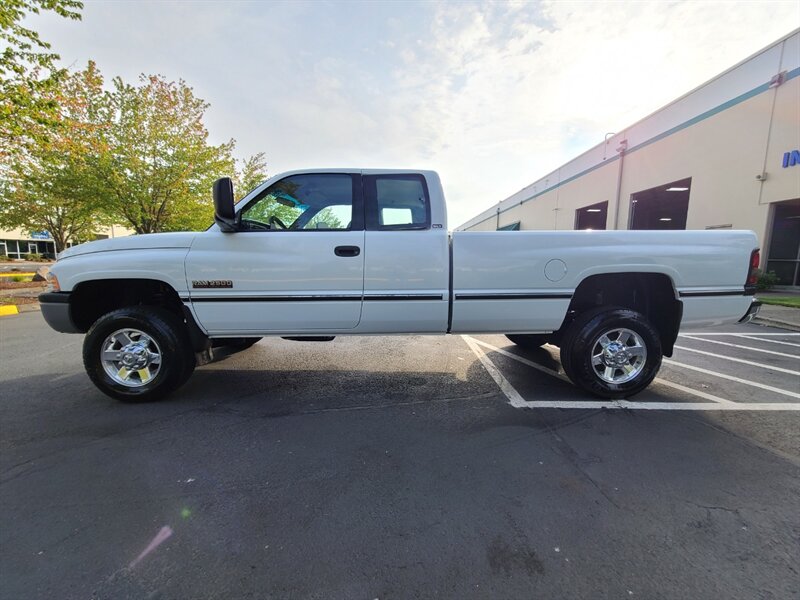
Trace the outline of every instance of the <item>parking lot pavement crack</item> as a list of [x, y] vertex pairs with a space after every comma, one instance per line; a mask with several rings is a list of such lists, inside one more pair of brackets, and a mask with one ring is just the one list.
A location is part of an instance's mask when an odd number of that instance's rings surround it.
[[[602, 486], [591, 477], [581, 464], [582, 460], [579, 454], [565, 439], [560, 436], [551, 429], [552, 438], [557, 442], [552, 446], [556, 452], [565, 458], [609, 503], [619, 510], [624, 509], [604, 490]], [[594, 462], [600, 462], [596, 460]]]
[[718, 510], [728, 512], [740, 516], [740, 512], [739, 509], [734, 509], [722, 506], [709, 505], [705, 505], [701, 504], [688, 500], [684, 499], [683, 501], [688, 504], [692, 505], [698, 508], [709, 510]]
[[[0, 486], [8, 483], [23, 476], [29, 475], [46, 471], [56, 467], [56, 465], [50, 465], [48, 466], [44, 466], [37, 468], [32, 468], [24, 469], [9, 477], [0, 481]], [[27, 461], [9, 468], [4, 472], [6, 473], [22, 465], [28, 464], [33, 461]]]

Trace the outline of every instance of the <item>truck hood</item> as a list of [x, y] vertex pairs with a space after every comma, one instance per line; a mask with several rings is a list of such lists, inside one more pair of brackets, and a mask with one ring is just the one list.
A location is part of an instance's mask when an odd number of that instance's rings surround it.
[[67, 249], [60, 254], [58, 258], [63, 259], [85, 254], [110, 251], [173, 248], [189, 248], [197, 232], [175, 232], [173, 233], [164, 233], [135, 235], [103, 240], [99, 240], [78, 245]]

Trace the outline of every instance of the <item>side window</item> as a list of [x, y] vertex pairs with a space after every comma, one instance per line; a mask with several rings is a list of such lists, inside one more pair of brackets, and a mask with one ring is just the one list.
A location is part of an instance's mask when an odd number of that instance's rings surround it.
[[304, 174], [288, 177], [277, 182], [263, 191], [240, 212], [240, 220], [242, 231], [294, 230], [346, 230], [363, 229], [362, 211], [354, 205], [354, 176], [347, 174]]
[[426, 182], [421, 174], [389, 174], [364, 177], [364, 189], [368, 210], [368, 225], [369, 229], [388, 230], [413, 230], [430, 228], [430, 204]]

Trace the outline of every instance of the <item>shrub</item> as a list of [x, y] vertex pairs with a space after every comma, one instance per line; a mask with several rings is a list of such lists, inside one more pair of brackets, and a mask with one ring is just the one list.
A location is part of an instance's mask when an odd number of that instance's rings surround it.
[[6, 255], [0, 255], [0, 262], [11, 262], [12, 260], [11, 258]]
[[778, 284], [780, 280], [779, 276], [773, 271], [766, 272], [760, 271], [758, 275], [757, 284], [757, 289], [760, 291], [765, 291], [770, 289], [774, 286]]
[[43, 255], [36, 253], [29, 253], [24, 256], [25, 260], [35, 262], [40, 262], [44, 259]]

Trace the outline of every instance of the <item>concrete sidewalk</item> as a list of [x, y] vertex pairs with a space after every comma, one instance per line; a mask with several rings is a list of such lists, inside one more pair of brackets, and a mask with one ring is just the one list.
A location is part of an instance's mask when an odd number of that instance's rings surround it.
[[771, 305], [763, 304], [758, 315], [753, 320], [754, 323], [789, 329], [796, 331], [800, 331], [800, 308]]

